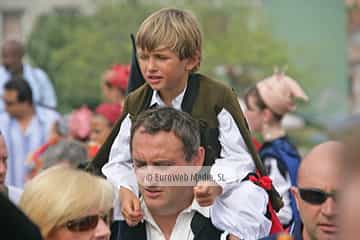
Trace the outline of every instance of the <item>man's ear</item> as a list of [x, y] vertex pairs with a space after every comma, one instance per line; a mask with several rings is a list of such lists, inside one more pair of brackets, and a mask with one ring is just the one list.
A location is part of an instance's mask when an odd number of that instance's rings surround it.
[[202, 167], [204, 163], [205, 155], [205, 148], [201, 146], [200, 146], [197, 151], [192, 158], [193, 165], [196, 166], [200, 166]]
[[299, 188], [293, 187], [290, 188], [291, 193], [293, 196], [296, 202], [297, 209], [299, 209], [299, 205], [300, 197], [298, 189]]

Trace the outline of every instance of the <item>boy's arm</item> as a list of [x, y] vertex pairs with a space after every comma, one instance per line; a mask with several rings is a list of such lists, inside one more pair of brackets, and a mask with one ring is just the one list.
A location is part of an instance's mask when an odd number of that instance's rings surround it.
[[131, 159], [129, 143], [130, 139], [131, 120], [130, 120], [129, 113], [124, 119], [121, 124], [120, 130], [113, 143], [110, 150], [109, 161], [103, 166], [102, 171], [106, 178], [117, 188], [115, 189], [120, 189], [120, 187], [124, 187], [130, 190], [137, 195], [138, 193], [138, 189], [136, 177], [134, 172], [132, 163]]
[[215, 186], [214, 184], [208, 185], [202, 182], [198, 183], [194, 190], [195, 196], [200, 206], [207, 206], [212, 205], [218, 195], [226, 192], [235, 185], [230, 183], [237, 181], [239, 182], [247, 176], [251, 172], [255, 172], [255, 165], [249, 153], [248, 153], [246, 145], [236, 123], [231, 115], [227, 110], [223, 109], [218, 115], [219, 127], [219, 141], [221, 145], [221, 149], [220, 158], [216, 159], [215, 162], [211, 168], [211, 172], [212, 179], [220, 186]]
[[121, 208], [121, 213], [129, 226], [135, 226], [140, 222], [143, 216], [138, 197], [138, 188], [136, 176], [133, 167], [130, 151], [130, 139], [131, 121], [128, 113], [121, 124], [119, 132], [114, 141], [111, 147], [109, 158], [109, 162], [103, 166], [102, 171], [109, 181], [115, 186], [118, 191]]
[[223, 192], [227, 192], [227, 185], [232, 182], [239, 181], [243, 179], [251, 172], [255, 172], [255, 165], [248, 151], [245, 143], [238, 126], [235, 121], [230, 112], [224, 108], [217, 116], [219, 124], [219, 141], [221, 145], [221, 149], [220, 158], [216, 159], [211, 169], [211, 174], [214, 180], [223, 188]]

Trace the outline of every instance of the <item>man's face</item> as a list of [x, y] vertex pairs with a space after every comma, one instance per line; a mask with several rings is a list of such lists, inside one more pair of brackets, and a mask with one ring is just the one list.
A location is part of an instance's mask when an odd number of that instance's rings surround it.
[[3, 99], [5, 106], [5, 110], [13, 117], [18, 117], [22, 112], [24, 103], [18, 101], [18, 94], [16, 90], [5, 90], [4, 93]]
[[4, 191], [3, 190], [5, 186], [5, 180], [7, 168], [7, 159], [8, 157], [6, 145], [3, 136], [0, 136], [0, 191]]
[[304, 232], [308, 235], [310, 240], [328, 240], [337, 239], [338, 226], [337, 225], [337, 216], [338, 212], [337, 208], [337, 204], [334, 197], [329, 197], [322, 203], [315, 204], [308, 201], [300, 195], [299, 189], [318, 189], [328, 193], [336, 193], [339, 189], [338, 173], [335, 167], [326, 165], [322, 167], [315, 167], [314, 171], [310, 170], [303, 174], [298, 183], [298, 188], [293, 188], [292, 190], [296, 200], [297, 204], [304, 226]]
[[2, 49], [2, 62], [5, 68], [12, 73], [17, 72], [20, 68], [21, 70], [22, 62], [22, 57], [18, 50], [13, 46], [9, 45], [5, 45]]
[[[173, 132], [168, 132], [162, 131], [153, 135], [142, 132], [143, 128], [139, 128], [135, 133], [132, 142], [132, 155], [135, 167], [135, 170], [137, 174], [146, 167], [164, 167], [187, 166], [196, 164], [200, 162], [196, 156], [190, 161], [186, 161], [184, 151], [183, 144]], [[178, 213], [183, 209], [189, 206], [193, 200], [193, 186], [157, 186], [153, 185], [147, 186], [140, 185], [140, 191], [148, 208], [152, 214], [163, 215], [173, 215]]]
[[150, 52], [144, 49], [140, 49], [138, 52], [140, 68], [145, 79], [152, 89], [157, 90], [163, 95], [168, 96], [175, 97], [182, 92], [186, 85], [188, 78], [189, 73], [197, 64], [196, 58], [192, 59], [189, 58], [181, 60], [175, 53], [168, 48], [160, 48]]

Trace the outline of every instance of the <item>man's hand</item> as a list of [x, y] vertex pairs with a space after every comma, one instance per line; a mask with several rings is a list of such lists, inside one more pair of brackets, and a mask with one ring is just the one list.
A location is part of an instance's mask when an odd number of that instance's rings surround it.
[[142, 220], [143, 216], [143, 214], [140, 205], [140, 201], [138, 197], [131, 191], [128, 189], [124, 187], [120, 187], [119, 193], [119, 197], [121, 205], [121, 212], [126, 221], [129, 226], [135, 226]]
[[197, 184], [194, 188], [194, 195], [200, 206], [204, 207], [209, 206], [213, 204], [217, 196], [219, 196], [222, 192], [222, 187], [219, 185], [214, 185], [214, 183], [206, 182], [207, 181], [203, 181], [198, 183]]

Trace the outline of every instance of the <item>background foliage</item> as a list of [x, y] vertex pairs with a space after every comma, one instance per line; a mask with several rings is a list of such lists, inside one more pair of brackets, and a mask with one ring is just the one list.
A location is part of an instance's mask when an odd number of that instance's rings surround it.
[[[151, 12], [165, 6], [175, 6], [192, 10], [201, 23], [204, 37], [203, 52], [203, 60], [200, 71], [210, 76], [229, 83], [241, 93], [243, 89], [256, 80], [272, 73], [274, 65], [283, 66], [289, 63], [287, 52], [287, 46], [274, 40], [264, 19], [262, 9], [250, 2], [225, 0], [220, 2], [208, 0], [196, 1], [167, 1], [166, 5], [162, 4], [163, 1], [143, 1], [113, 1], [109, 4], [99, 6], [94, 15], [84, 16], [73, 12], [67, 13], [53, 13], [39, 18], [29, 38], [27, 45], [28, 53], [33, 63], [48, 72], [55, 85], [59, 102], [59, 108], [60, 112], [66, 112], [82, 104], [94, 105], [101, 101], [101, 95], [99, 85], [102, 73], [114, 63], [126, 63], [130, 61], [131, 48], [129, 35], [136, 32], [139, 25]], [[293, 74], [297, 70], [291, 68], [287, 71]]]

